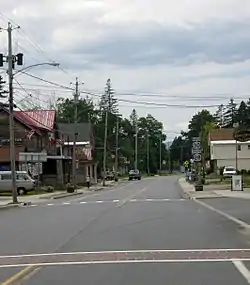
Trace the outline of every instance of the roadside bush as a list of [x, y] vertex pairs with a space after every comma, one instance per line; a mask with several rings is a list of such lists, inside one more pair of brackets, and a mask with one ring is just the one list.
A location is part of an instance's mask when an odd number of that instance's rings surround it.
[[247, 170], [246, 169], [242, 169], [241, 172], [241, 174], [247, 174]]
[[207, 176], [208, 175], [212, 173], [213, 173], [213, 172], [212, 168], [207, 168], [206, 171]]
[[219, 170], [220, 175], [222, 176], [223, 174], [224, 167], [220, 167]]
[[75, 186], [70, 183], [69, 182], [66, 186], [67, 193], [73, 193], [75, 191], [74, 187]]
[[46, 192], [49, 193], [55, 192], [53, 191], [55, 190], [53, 186], [45, 186], [40, 189]]

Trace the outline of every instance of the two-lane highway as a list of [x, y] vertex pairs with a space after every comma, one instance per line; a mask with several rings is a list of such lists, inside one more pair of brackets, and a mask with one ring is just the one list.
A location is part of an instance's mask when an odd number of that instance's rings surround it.
[[28, 285], [61, 284], [121, 284], [175, 284], [182, 285], [197, 284], [244, 285], [249, 284], [247, 280], [248, 269], [245, 265], [250, 258], [248, 236], [242, 233], [242, 229], [231, 221], [193, 201], [183, 199], [176, 177], [156, 177], [134, 182], [123, 183], [115, 189], [97, 192], [93, 195], [78, 197], [30, 207], [2, 211], [0, 217], [1, 230], [0, 239], [0, 283], [6, 285], [17, 283]]

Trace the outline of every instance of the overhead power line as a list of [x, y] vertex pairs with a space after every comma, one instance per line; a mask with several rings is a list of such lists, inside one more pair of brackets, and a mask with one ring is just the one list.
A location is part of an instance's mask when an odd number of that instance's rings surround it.
[[[218, 107], [220, 104], [199, 105], [176, 104], [161, 103], [153, 102], [129, 100], [127, 99], [119, 98], [119, 102], [132, 103], [138, 105], [158, 106], [165, 107], [169, 107], [188, 108], [207, 108]], [[26, 75], [46, 83], [63, 88], [69, 90], [74, 91], [74, 89], [70, 87], [44, 79], [34, 75], [27, 72], [22, 72]], [[101, 97], [101, 95], [86, 91], [80, 90], [79, 89], [79, 93], [96, 97], [100, 99]]]

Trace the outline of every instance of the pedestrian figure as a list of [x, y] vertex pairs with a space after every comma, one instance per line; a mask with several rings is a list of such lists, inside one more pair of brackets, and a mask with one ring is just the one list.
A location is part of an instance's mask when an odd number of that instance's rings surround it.
[[86, 179], [88, 190], [90, 186], [90, 179], [89, 175], [87, 175]]

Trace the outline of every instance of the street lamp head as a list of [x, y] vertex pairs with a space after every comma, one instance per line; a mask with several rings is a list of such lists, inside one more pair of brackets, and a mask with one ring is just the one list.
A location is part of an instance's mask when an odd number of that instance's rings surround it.
[[55, 62], [51, 62], [53, 63], [48, 64], [55, 67], [59, 67], [60, 65], [60, 63]]

